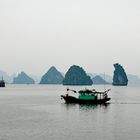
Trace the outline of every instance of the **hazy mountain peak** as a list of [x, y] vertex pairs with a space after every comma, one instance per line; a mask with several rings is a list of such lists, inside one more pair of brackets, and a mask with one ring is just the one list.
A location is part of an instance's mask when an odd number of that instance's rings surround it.
[[105, 81], [101, 76], [98, 75], [96, 76], [92, 79], [94, 85], [95, 84], [107, 84], [109, 83]]
[[48, 72], [44, 74], [41, 79], [40, 84], [62, 84], [63, 78], [64, 78], [60, 72], [53, 66], [47, 71]]
[[24, 72], [22, 70], [22, 72], [18, 74], [18, 76], [14, 78], [13, 83], [16, 84], [33, 84], [36, 82]]

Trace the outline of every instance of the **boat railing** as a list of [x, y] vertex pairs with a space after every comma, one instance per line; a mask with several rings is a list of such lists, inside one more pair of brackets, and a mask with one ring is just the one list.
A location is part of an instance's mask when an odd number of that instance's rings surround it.
[[[97, 96], [97, 99], [104, 99], [108, 98], [108, 94], [107, 96], [108, 92], [112, 89], [108, 89], [102, 92], [97, 91], [94, 89], [90, 90], [90, 89], [81, 90], [77, 92], [76, 90], [71, 89], [67, 88], [67, 92], [70, 91], [74, 93], [78, 93], [82, 95], [83, 94], [84, 95], [88, 95]], [[69, 93], [65, 94], [68, 95], [68, 94]]]

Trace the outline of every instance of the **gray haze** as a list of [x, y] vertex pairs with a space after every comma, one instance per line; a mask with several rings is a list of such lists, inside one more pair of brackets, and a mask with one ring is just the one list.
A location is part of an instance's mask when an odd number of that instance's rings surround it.
[[23, 70], [28, 73], [41, 74], [45, 72], [53, 65], [57, 67], [59, 71], [66, 72], [70, 65], [75, 64], [82, 66], [88, 72], [112, 74], [114, 69], [112, 65], [117, 62], [121, 63], [128, 73], [136, 74], [140, 76], [140, 67], [139, 63], [140, 59], [140, 10], [140, 0], [75, 0], [0, 0], [0, 54], [1, 60], [0, 65], [0, 69], [7, 71], [8, 73], [19, 72]]

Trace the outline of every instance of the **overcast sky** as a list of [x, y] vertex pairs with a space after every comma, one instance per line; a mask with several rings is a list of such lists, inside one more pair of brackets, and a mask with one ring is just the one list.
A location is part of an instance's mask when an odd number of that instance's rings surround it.
[[123, 65], [127, 73], [136, 74], [140, 76], [140, 0], [0, 0], [0, 59], [1, 57], [0, 65], [0, 69], [5, 71], [10, 74], [22, 71], [23, 70], [28, 73], [37, 74], [43, 74], [53, 65], [57, 67], [61, 72], [66, 72], [69, 67], [74, 64], [82, 66], [86, 71], [96, 73], [106, 73], [112, 75], [114, 69], [112, 64], [118, 62]]

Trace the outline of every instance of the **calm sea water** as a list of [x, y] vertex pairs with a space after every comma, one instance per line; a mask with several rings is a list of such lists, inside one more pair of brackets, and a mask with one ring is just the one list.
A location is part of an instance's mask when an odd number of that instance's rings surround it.
[[[0, 88], [0, 140], [140, 140], [140, 87], [116, 87], [110, 86], [105, 88], [111, 88], [109, 95], [112, 99], [108, 105], [99, 105], [95, 106], [91, 105], [81, 105], [75, 104], [69, 105], [65, 104], [63, 100], [61, 100], [60, 95], [66, 93], [66, 87], [62, 86], [32, 85], [7, 85], [7, 88]], [[104, 90], [104, 86], [95, 86], [89, 88], [95, 88], [98, 90]], [[86, 88], [84, 87], [70, 87], [77, 90]]]

